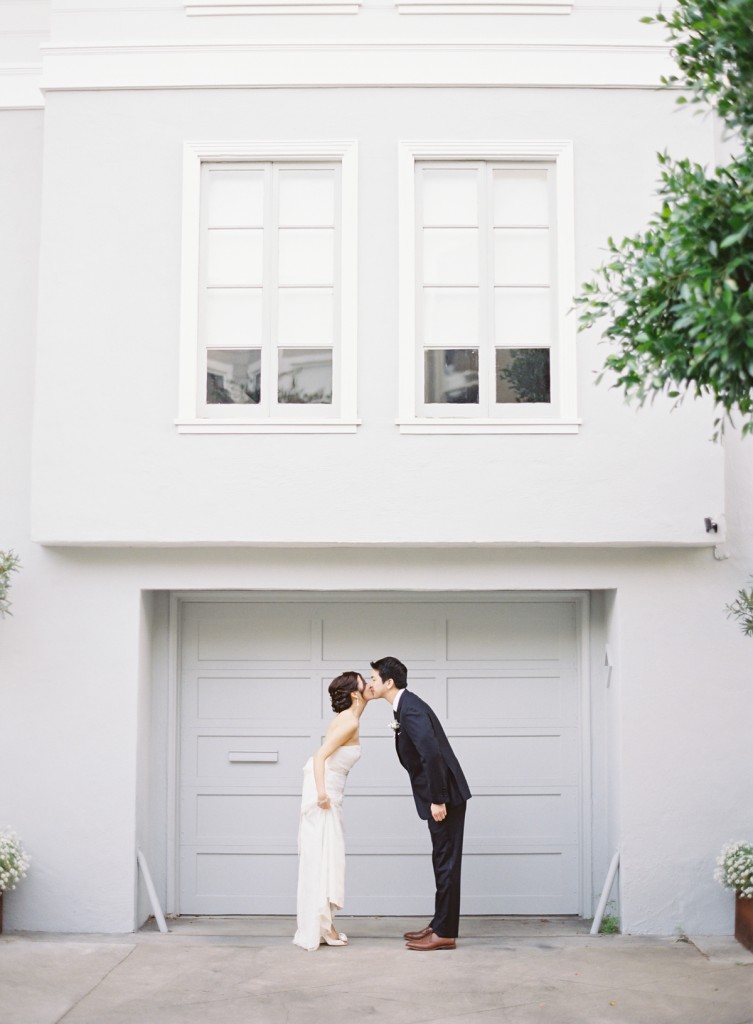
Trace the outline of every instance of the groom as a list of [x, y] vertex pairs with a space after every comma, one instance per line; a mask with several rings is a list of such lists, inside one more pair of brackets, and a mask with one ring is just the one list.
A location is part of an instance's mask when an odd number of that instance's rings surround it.
[[369, 698], [385, 698], [392, 706], [395, 719], [396, 752], [401, 763], [409, 774], [415, 802], [420, 818], [428, 821], [433, 850], [432, 859], [436, 884], [435, 913], [430, 924], [419, 931], [405, 933], [408, 949], [426, 951], [455, 948], [459, 921], [462, 848], [466, 802], [471, 796], [466, 780], [437, 716], [425, 702], [407, 689], [407, 668], [396, 658], [388, 656], [371, 663], [371, 682], [367, 689]]

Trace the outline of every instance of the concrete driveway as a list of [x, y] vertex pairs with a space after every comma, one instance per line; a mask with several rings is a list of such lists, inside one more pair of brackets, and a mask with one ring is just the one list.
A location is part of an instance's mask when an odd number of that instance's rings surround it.
[[0, 936], [0, 1021], [5, 1024], [305, 1024], [386, 1021], [397, 1024], [524, 1024], [546, 1022], [553, 1024], [750, 1024], [753, 1020], [753, 956], [731, 938], [588, 936], [588, 923], [571, 919], [465, 918], [457, 950], [426, 954], [405, 950], [400, 934], [425, 922], [412, 919], [338, 919], [351, 938], [350, 946], [307, 953], [291, 945], [293, 921], [287, 918], [181, 919], [169, 922], [170, 935], [161, 935], [151, 928], [126, 936], [70, 936], [18, 933]]

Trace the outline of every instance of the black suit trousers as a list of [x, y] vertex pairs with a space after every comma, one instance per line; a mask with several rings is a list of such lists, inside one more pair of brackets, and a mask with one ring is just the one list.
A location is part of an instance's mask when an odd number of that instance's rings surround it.
[[443, 938], [456, 938], [458, 934], [460, 906], [462, 851], [466, 803], [447, 806], [447, 815], [443, 821], [437, 823], [430, 815], [428, 822], [433, 847], [432, 860], [436, 884], [435, 913], [431, 926], [434, 933]]

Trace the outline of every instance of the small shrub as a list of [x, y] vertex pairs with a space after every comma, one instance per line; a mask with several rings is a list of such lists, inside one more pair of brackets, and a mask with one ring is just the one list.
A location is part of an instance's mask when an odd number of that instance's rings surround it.
[[25, 877], [31, 860], [25, 852], [17, 835], [9, 829], [0, 830], [0, 893], [13, 890], [21, 879]]

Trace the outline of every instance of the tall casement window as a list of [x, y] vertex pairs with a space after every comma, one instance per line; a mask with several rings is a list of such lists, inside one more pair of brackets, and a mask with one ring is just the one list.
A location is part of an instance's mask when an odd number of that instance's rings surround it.
[[480, 155], [467, 153], [467, 144], [405, 144], [401, 144], [401, 343], [400, 424], [404, 432], [576, 432], [578, 423], [575, 414], [574, 325], [567, 312], [572, 301], [572, 196], [571, 151], [568, 143], [531, 144], [485, 143]]
[[347, 143], [315, 148], [304, 146], [252, 145], [212, 152], [213, 146], [187, 145], [184, 262], [183, 357], [179, 429], [186, 432], [247, 432], [348, 431], [356, 429], [355, 376], [355, 146]]

